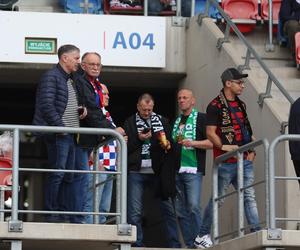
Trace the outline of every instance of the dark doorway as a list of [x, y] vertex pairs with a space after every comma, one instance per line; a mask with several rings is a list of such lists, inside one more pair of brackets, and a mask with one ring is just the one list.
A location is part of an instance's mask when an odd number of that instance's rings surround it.
[[126, 118], [135, 113], [136, 109], [137, 100], [140, 95], [147, 92], [153, 96], [155, 100], [154, 112], [164, 116], [171, 121], [174, 119], [176, 112], [176, 89], [163, 89], [155, 88], [157, 89], [149, 88], [138, 88], [128, 87], [124, 88], [116, 87], [109, 87], [110, 95], [110, 103], [109, 110], [117, 126], [122, 126]]

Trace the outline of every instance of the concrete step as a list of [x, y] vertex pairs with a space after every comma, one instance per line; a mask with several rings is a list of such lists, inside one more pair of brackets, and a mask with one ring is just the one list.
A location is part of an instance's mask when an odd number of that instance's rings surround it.
[[[274, 239], [268, 236], [269, 234], [267, 230], [261, 230], [261, 231], [249, 234], [239, 237], [235, 239], [225, 241], [213, 246], [208, 249], [211, 250], [247, 250], [254, 249], [259, 250], [268, 249], [272, 249], [299, 250], [300, 242], [300, 231], [292, 230], [283, 230], [281, 235], [279, 234], [282, 237], [274, 237]], [[168, 248], [132, 248], [132, 250], [168, 250]]]
[[[272, 73], [277, 77], [281, 79], [286, 79], [284, 78], [293, 79], [299, 79], [300, 77], [300, 71], [295, 68], [296, 67], [291, 67], [281, 66], [279, 62], [275, 65], [273, 63], [273, 66], [268, 64], [267, 65]], [[251, 64], [250, 66], [252, 70], [255, 70], [255, 75], [260, 78], [266, 78], [267, 76], [266, 72], [262, 69], [260, 65], [256, 64], [257, 65]]]
[[80, 250], [84, 249], [93, 250], [113, 250], [118, 248], [118, 244], [130, 244], [136, 241], [136, 227], [132, 226], [131, 235], [120, 235], [118, 229], [118, 225], [102, 225], [80, 224], [50, 223], [37, 223], [27, 222], [23, 223], [23, 228], [22, 232], [8, 232], [8, 222], [0, 222], [0, 241], [8, 242], [12, 240], [21, 240], [23, 246], [22, 250], [55, 250], [59, 249], [70, 250]]

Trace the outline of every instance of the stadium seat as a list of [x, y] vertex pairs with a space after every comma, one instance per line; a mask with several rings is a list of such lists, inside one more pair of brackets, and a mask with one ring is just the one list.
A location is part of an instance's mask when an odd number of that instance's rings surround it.
[[0, 0], [0, 10], [12, 11], [10, 10], [18, 11], [18, 6], [14, 6], [15, 3], [19, 1], [17, 0]]
[[[206, 4], [206, 0], [196, 0], [195, 3], [195, 15], [202, 13], [205, 13]], [[210, 17], [217, 20], [221, 19], [221, 15], [215, 6], [211, 5], [210, 4], [209, 10], [209, 14], [208, 12], [209, 17]]]
[[256, 22], [257, 21], [261, 19], [259, 15], [258, 14], [258, 1], [256, 0], [226, 0], [222, 1], [222, 7], [232, 20], [237, 26], [242, 33], [246, 33], [250, 32], [255, 28]]
[[[11, 186], [12, 184], [12, 172], [11, 170], [5, 171], [7, 170], [0, 170], [0, 185], [5, 186]], [[0, 157], [0, 168], [11, 168], [12, 166], [12, 160], [9, 158], [4, 157]], [[11, 192], [6, 191], [5, 194], [5, 200], [9, 197], [11, 196]]]
[[[273, 33], [277, 33], [278, 27], [279, 14], [281, 3], [282, 0], [273, 0], [272, 2], [272, 6], [273, 24]], [[269, 4], [268, 0], [261, 0], [261, 16], [263, 20], [268, 21], [269, 19], [269, 12], [268, 14], [269, 8]]]
[[[64, 8], [65, 12], [70, 13], [86, 13], [86, 8], [84, 5], [84, 0], [60, 0], [59, 2], [62, 7]], [[102, 8], [102, 0], [90, 0], [88, 1], [89, 5], [87, 9], [87, 13], [94, 14], [99, 14], [103, 13]]]
[[[274, 23], [278, 23], [280, 7], [281, 5], [281, 1], [283, 0], [272, 0], [272, 7], [273, 21]], [[269, 19], [269, 15], [268, 11], [269, 7], [269, 3], [268, 0], [261, 0], [261, 16], [263, 20], [267, 20]]]
[[295, 52], [297, 69], [300, 69], [300, 32], [297, 32], [295, 35]]

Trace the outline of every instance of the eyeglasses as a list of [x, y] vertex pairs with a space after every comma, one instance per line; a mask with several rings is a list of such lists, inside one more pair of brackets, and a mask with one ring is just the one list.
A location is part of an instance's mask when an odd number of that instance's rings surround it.
[[83, 62], [82, 63], [87, 65], [91, 68], [98, 67], [96, 68], [101, 68], [102, 66], [102, 64], [95, 63], [91, 63]]
[[244, 81], [242, 80], [231, 80], [231, 82], [233, 82], [239, 85], [244, 85]]

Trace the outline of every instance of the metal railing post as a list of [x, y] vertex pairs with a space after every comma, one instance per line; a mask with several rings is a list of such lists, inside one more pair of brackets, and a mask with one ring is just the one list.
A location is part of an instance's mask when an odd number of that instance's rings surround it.
[[[144, 16], [148, 16], [148, 0], [144, 0]], [[151, 1], [152, 0], [150, 0], [150, 1]]]
[[213, 230], [213, 235], [212, 239], [214, 243], [218, 243], [219, 242], [218, 238], [219, 234], [219, 222], [218, 205], [219, 201], [217, 199], [219, 194], [218, 193], [218, 169], [220, 165], [221, 164], [215, 165], [214, 163], [213, 168], [213, 184], [212, 182], [213, 188], [212, 202], [213, 206], [213, 226], [212, 224]]
[[247, 50], [245, 60], [245, 61], [244, 65], [242, 65], [238, 66], [238, 70], [241, 72], [246, 69], [250, 69], [250, 62], [251, 56], [251, 52], [248, 48]]
[[[120, 218], [121, 224], [127, 224], [127, 148], [125, 140], [120, 136], [120, 138], [118, 138], [119, 143], [120, 141], [121, 149], [121, 182], [120, 199], [121, 205], [120, 203], [121, 210], [121, 214]], [[121, 141], [120, 139], [121, 137]]]
[[269, 229], [270, 227], [269, 208], [270, 207], [269, 200], [269, 178], [269, 165], [268, 167], [269, 161], [269, 142], [265, 139], [263, 139], [264, 149], [264, 157], [265, 177], [265, 189], [266, 197], [265, 210], [266, 224]]
[[176, 12], [176, 16], [182, 16], [182, 11], [181, 10], [182, 8], [182, 4], [181, 0], [178, 0], [176, 1], [177, 5]]
[[268, 8], [269, 22], [268, 26], [269, 30], [269, 40], [267, 44], [266, 45], [266, 50], [267, 52], [271, 52], [274, 51], [273, 38], [273, 11], [272, 4], [273, 6], [272, 0], [268, 0], [269, 10]]
[[237, 152], [238, 164], [237, 169], [238, 167], [238, 182], [237, 180], [238, 187], [237, 192], [238, 190], [238, 236], [240, 237], [244, 235], [244, 229], [243, 231], [244, 223], [244, 188], [243, 190], [244, 184], [244, 170], [244, 166], [243, 168], [244, 162], [243, 158], [244, 154], [243, 153]]
[[9, 231], [22, 231], [22, 222], [18, 220], [18, 202], [19, 182], [19, 128], [14, 128], [13, 131], [13, 159], [12, 180], [12, 206], [11, 219], [9, 222]]
[[[116, 179], [116, 212], [119, 213], [121, 212], [121, 179], [119, 175], [118, 175]], [[121, 142], [117, 141], [117, 168], [118, 170], [121, 169], [122, 165], [121, 164], [121, 152], [120, 147], [121, 149], [120, 143]], [[120, 224], [120, 216], [117, 216], [116, 219], [116, 223], [119, 224]]]
[[[95, 212], [99, 212], [100, 197], [99, 193], [100, 194], [99, 190], [100, 186], [98, 186], [99, 182], [99, 174], [92, 174], [91, 172], [93, 179], [92, 177], [93, 187], [93, 211]], [[93, 152], [94, 163], [93, 168], [94, 171], [98, 171], [99, 169], [99, 149], [95, 149]], [[99, 215], [94, 215], [93, 218], [93, 222], [94, 224], [98, 224], [99, 222]]]
[[276, 220], [275, 195], [275, 156], [274, 154], [277, 144], [281, 139], [281, 138], [285, 136], [283, 135], [280, 136], [274, 139], [269, 148], [269, 210], [269, 228], [271, 229], [275, 229], [276, 227]]
[[195, 1], [197, 0], [191, 0], [191, 16], [190, 14], [191, 17], [195, 15]]
[[[3, 210], [4, 210], [5, 206], [5, 186], [0, 186], [0, 209]], [[4, 212], [0, 212], [0, 222], [4, 221], [5, 217], [4, 219]]]
[[271, 80], [270, 75], [267, 80], [266, 92], [264, 93], [259, 94], [258, 100], [258, 104], [262, 107], [264, 102], [264, 99], [267, 98], [272, 98], [271, 92], [272, 84], [272, 78]]

